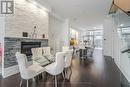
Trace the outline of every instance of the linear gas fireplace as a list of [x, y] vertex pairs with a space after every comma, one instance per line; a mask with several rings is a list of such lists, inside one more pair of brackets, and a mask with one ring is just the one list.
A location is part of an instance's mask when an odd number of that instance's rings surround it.
[[21, 42], [21, 53], [26, 54], [26, 56], [30, 58], [32, 55], [31, 49], [34, 48], [41, 47], [41, 42]]

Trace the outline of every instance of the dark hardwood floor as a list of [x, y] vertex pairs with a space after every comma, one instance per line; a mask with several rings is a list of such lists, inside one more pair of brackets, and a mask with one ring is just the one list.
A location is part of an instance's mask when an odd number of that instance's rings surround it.
[[[93, 58], [87, 58], [89, 59], [82, 61], [84, 60], [79, 60], [79, 59], [76, 55], [73, 59], [72, 64], [72, 74], [70, 80], [68, 79], [63, 79], [61, 75], [58, 76], [58, 87], [120, 87], [120, 72], [117, 67], [114, 63], [112, 59], [108, 57], [103, 57], [102, 55], [102, 51], [96, 49], [94, 53], [94, 54]], [[20, 80], [20, 76], [21, 75], [17, 74], [4, 79], [0, 80], [0, 87], [21, 87], [19, 86]], [[54, 87], [54, 79], [53, 77], [49, 75], [45, 75], [44, 79], [41, 79], [38, 83], [31, 81], [30, 81], [29, 85], [30, 83], [29, 87]], [[24, 81], [22, 87], [25, 87], [26, 81]], [[45, 78], [46, 77], [48, 78]]]

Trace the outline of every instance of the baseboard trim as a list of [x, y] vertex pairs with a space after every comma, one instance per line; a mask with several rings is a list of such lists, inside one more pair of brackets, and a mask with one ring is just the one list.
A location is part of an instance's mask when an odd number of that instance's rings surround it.
[[19, 69], [17, 64], [16, 66], [8, 67], [9, 68], [4, 68], [4, 73], [2, 74], [3, 78], [6, 78], [12, 75], [19, 73]]
[[109, 58], [111, 61], [115, 61], [113, 60], [115, 59], [110, 56], [104, 55], [105, 58]]
[[[4, 72], [2, 72], [2, 74], [3, 78], [7, 78], [8, 77], [16, 74], [19, 73], [19, 69], [18, 65], [14, 65], [16, 66], [7, 67], [9, 68], [4, 68]], [[28, 66], [32, 64], [33, 62], [31, 60], [29, 63], [28, 61]]]
[[102, 56], [112, 58], [111, 56], [104, 55]]

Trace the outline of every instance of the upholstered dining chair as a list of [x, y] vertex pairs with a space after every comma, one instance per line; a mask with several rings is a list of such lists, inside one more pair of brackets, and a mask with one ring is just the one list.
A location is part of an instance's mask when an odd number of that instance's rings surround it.
[[33, 48], [31, 49], [32, 53], [32, 57], [34, 60], [40, 57], [42, 58], [43, 57], [42, 54], [43, 54], [42, 49], [41, 47], [37, 48]]
[[67, 52], [66, 50], [65, 59], [65, 63], [64, 68], [65, 78], [67, 75], [68, 70], [70, 70], [69, 80], [72, 73], [71, 65], [72, 63], [72, 58], [73, 50], [68, 50]]
[[54, 76], [55, 78], [55, 87], [57, 87], [57, 80], [56, 76], [62, 73], [64, 68], [64, 64], [65, 52], [57, 52], [56, 55], [55, 62], [45, 67], [45, 71], [50, 74]]
[[43, 48], [41, 47], [37, 48], [33, 48], [31, 49], [32, 53], [32, 57], [34, 65], [36, 63], [42, 66], [45, 66], [49, 64], [49, 62], [43, 55]]
[[30, 86], [29, 85], [28, 82], [31, 78], [32, 79], [43, 72], [44, 72], [44, 68], [37, 64], [35, 64], [28, 66], [27, 58], [25, 54], [21, 54], [20, 52], [16, 52], [16, 56], [19, 68], [21, 77], [22, 79], [20, 83], [20, 87], [22, 85], [23, 79], [27, 80], [27, 84], [26, 87]]
[[43, 56], [51, 62], [52, 61], [54, 61], [54, 57], [51, 53], [51, 50], [50, 49], [52, 48], [48, 47], [42, 47], [43, 49]]

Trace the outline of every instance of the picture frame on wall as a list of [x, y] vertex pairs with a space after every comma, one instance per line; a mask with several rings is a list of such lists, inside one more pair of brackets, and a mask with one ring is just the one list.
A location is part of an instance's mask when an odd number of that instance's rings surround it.
[[23, 32], [22, 36], [23, 34], [23, 37], [28, 37], [28, 33], [27, 32]]
[[42, 38], [45, 38], [45, 34], [42, 34]]

